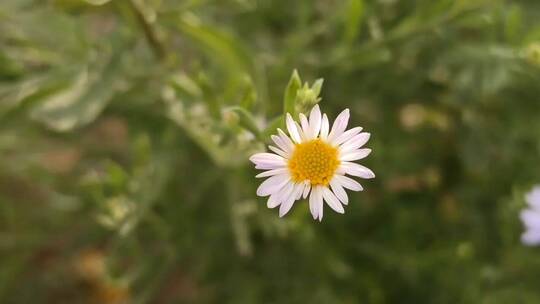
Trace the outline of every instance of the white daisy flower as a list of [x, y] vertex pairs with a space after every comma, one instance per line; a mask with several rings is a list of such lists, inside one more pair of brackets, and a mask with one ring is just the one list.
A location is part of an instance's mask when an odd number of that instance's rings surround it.
[[250, 157], [256, 169], [266, 170], [255, 177], [269, 177], [257, 188], [257, 195], [264, 197], [269, 196], [267, 207], [272, 208], [279, 206], [279, 217], [284, 216], [292, 207], [295, 201], [309, 196], [309, 208], [314, 219], [322, 220], [323, 214], [323, 200], [337, 213], [344, 213], [343, 205], [348, 205], [348, 197], [344, 188], [354, 191], [363, 191], [362, 186], [356, 181], [344, 175], [354, 176], [367, 179], [374, 178], [375, 174], [369, 169], [352, 161], [363, 159], [371, 153], [371, 149], [361, 147], [370, 139], [370, 134], [363, 131], [359, 126], [346, 131], [350, 111], [346, 109], [339, 114], [331, 128], [326, 114], [321, 115], [319, 106], [315, 104], [308, 118], [303, 113], [299, 116], [300, 124], [294, 121], [291, 115], [287, 114], [286, 121], [289, 137], [281, 129], [277, 129], [278, 134], [271, 137], [276, 146], [268, 146], [273, 153], [258, 153]]
[[540, 245], [540, 186], [535, 186], [530, 192], [525, 195], [525, 199], [529, 207], [523, 210], [520, 215], [522, 221], [526, 229], [521, 238], [522, 242], [526, 245], [532, 246], [536, 245]]

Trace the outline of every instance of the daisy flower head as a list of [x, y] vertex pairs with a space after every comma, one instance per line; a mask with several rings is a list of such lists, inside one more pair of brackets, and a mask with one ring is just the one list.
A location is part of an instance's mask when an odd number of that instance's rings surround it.
[[315, 105], [307, 118], [303, 113], [299, 115], [299, 123], [293, 120], [291, 115], [287, 113], [286, 122], [288, 134], [277, 128], [278, 135], [272, 135], [271, 139], [276, 144], [268, 146], [273, 153], [258, 153], [250, 157], [256, 169], [266, 170], [257, 175], [258, 178], [268, 177], [257, 189], [257, 196], [268, 197], [267, 205], [270, 209], [279, 206], [279, 216], [281, 217], [288, 213], [296, 200], [309, 197], [309, 208], [314, 219], [322, 220], [323, 214], [323, 201], [337, 213], [344, 213], [343, 205], [347, 205], [349, 200], [345, 189], [356, 191], [363, 191], [362, 186], [356, 181], [346, 175], [368, 179], [374, 178], [375, 174], [369, 169], [359, 164], [352, 162], [365, 158], [371, 153], [371, 149], [363, 148], [370, 137], [370, 133], [362, 132], [362, 127], [355, 127], [346, 131], [350, 114], [347, 108], [339, 114], [331, 127], [327, 115], [321, 113], [319, 106]]
[[532, 190], [525, 195], [525, 199], [529, 207], [521, 211], [520, 217], [525, 227], [525, 232], [522, 234], [521, 239], [524, 244], [531, 246], [540, 245], [540, 186], [535, 186]]

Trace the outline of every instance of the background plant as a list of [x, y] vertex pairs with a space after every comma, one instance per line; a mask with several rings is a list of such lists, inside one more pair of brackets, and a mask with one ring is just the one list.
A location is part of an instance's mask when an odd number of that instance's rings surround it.
[[[523, 204], [522, 194], [539, 181], [540, 123], [540, 2], [491, 0], [324, 1], [168, 0], [2, 0], [0, 4], [0, 303], [502, 303], [539, 303], [540, 251], [520, 246], [521, 225], [516, 214]], [[378, 176], [365, 184], [366, 191], [352, 196], [345, 215], [327, 214], [322, 224], [313, 223], [305, 203], [297, 204], [291, 214], [282, 220], [255, 197], [256, 181], [246, 156], [264, 149], [264, 143], [282, 120], [284, 111], [303, 112], [320, 100], [324, 111], [336, 115], [342, 108], [351, 108], [351, 120], [373, 134], [370, 144], [374, 151], [366, 163]]]

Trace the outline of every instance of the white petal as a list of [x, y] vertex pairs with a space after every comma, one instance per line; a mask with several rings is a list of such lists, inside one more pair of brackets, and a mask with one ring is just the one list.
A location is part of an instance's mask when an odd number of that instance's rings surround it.
[[320, 133], [320, 138], [324, 140], [326, 140], [328, 136], [329, 128], [329, 123], [328, 118], [326, 114], [323, 114]]
[[367, 148], [363, 148], [365, 149], [361, 149], [355, 150], [351, 152], [345, 153], [340, 156], [340, 160], [343, 161], [353, 161], [362, 159], [366, 157], [370, 154], [372, 150]]
[[525, 198], [528, 204], [535, 209], [540, 211], [540, 186], [536, 186], [528, 193], [527, 193]]
[[286, 168], [277, 168], [279, 169], [274, 169], [270, 170], [260, 173], [255, 176], [257, 178], [267, 177], [282, 174], [284, 174], [288, 172], [288, 169]]
[[330, 189], [326, 187], [322, 187], [322, 194], [324, 199], [329, 206], [335, 211], [342, 214], [344, 213], [344, 210], [342, 205], [338, 199]]
[[273, 161], [279, 162], [284, 161], [284, 158], [278, 155], [271, 153], [258, 153], [253, 155], [248, 159], [255, 164], [259, 163], [268, 162], [275, 162]]
[[267, 201], [267, 207], [271, 209], [276, 207], [281, 204], [281, 203], [282, 202], [277, 199], [280, 193], [278, 192], [279, 193], [275, 193], [271, 195], [270, 195]]
[[287, 113], [286, 118], [286, 124], [289, 134], [294, 142], [299, 143], [301, 142], [301, 138], [299, 132], [298, 128], [297, 130], [297, 125], [289, 113]]
[[353, 191], [362, 191], [363, 189], [363, 187], [356, 181], [348, 177], [341, 175], [336, 175], [335, 174], [334, 179], [337, 179], [343, 187], [349, 189]]
[[527, 209], [522, 211], [521, 210], [520, 217], [525, 226], [529, 228], [533, 228], [539, 230], [540, 230], [540, 212], [531, 209]]
[[300, 113], [299, 116], [303, 133], [307, 136], [309, 134], [310, 126], [310, 125], [306, 116], [302, 113]]
[[300, 191], [298, 191], [296, 196], [295, 199], [296, 200], [298, 200], [302, 198], [302, 195], [304, 190], [306, 186], [306, 185], [307, 184], [303, 183], [298, 184], [300, 185]]
[[298, 192], [302, 193], [303, 187], [302, 189], [303, 184], [295, 184], [294, 188], [293, 189], [289, 195], [284, 199], [280, 207], [279, 214], [280, 217], [282, 217], [289, 212], [293, 205], [298, 194]]
[[321, 128], [321, 114], [320, 109], [318, 105], [315, 105], [312, 109], [310, 113], [309, 120], [310, 131], [309, 136], [310, 139], [313, 139], [317, 137]]
[[306, 141], [306, 136], [303, 130], [300, 125], [296, 122], [294, 122], [297, 128], [298, 132], [298, 133], [300, 136], [301, 143], [302, 142]]
[[331, 181], [330, 184], [332, 190], [336, 196], [343, 204], [347, 205], [348, 203], [348, 197], [346, 192], [343, 188], [339, 180], [334, 177]]
[[312, 189], [309, 199], [309, 205], [311, 213], [314, 219], [318, 218], [322, 219], [323, 200], [321, 187], [319, 186], [314, 186]]
[[255, 169], [268, 170], [282, 168], [286, 167], [286, 164], [282, 163], [268, 163], [264, 162], [266, 163], [258, 163], [255, 167]]
[[286, 159], [288, 159], [290, 158], [290, 154], [276, 147], [270, 145], [270, 146], [267, 147], [273, 152]]
[[267, 204], [268, 208], [274, 208], [281, 204], [285, 196], [286, 198], [294, 188], [294, 184], [291, 182], [292, 183], [287, 183], [280, 191], [273, 194], [272, 194], [268, 200]]
[[292, 151], [292, 146], [293, 145], [289, 146], [282, 140], [280, 136], [272, 135], [271, 138], [278, 147], [282, 150], [288, 153], [291, 153]]
[[349, 140], [362, 131], [362, 128], [360, 127], [355, 127], [343, 133], [338, 137], [333, 139], [331, 142], [332, 144], [336, 146], [341, 144]]
[[370, 133], [365, 132], [355, 135], [355, 136], [342, 144], [339, 149], [342, 153], [353, 151], [363, 146], [368, 141], [370, 137]]
[[267, 179], [258, 187], [257, 191], [257, 195], [260, 196], [267, 196], [279, 191], [284, 185], [290, 181], [290, 176], [287, 174], [279, 174], [281, 175], [276, 175], [271, 177]]
[[254, 155], [253, 155], [249, 158], [251, 162], [252, 162], [256, 165], [256, 169], [272, 169], [286, 166], [286, 163], [284, 158], [278, 155], [271, 153], [258, 153]]
[[277, 160], [261, 160], [256, 162], [256, 168], [263, 167], [275, 168], [287, 166], [285, 161]]
[[308, 195], [310, 192], [311, 188], [311, 184], [308, 182], [306, 182], [306, 187], [305, 185], [304, 191], [302, 197], [305, 199]]
[[522, 234], [521, 238], [522, 242], [526, 245], [533, 246], [540, 245], [540, 230], [534, 230], [530, 229], [528, 230]]
[[338, 137], [343, 133], [347, 126], [350, 114], [349, 109], [345, 109], [340, 113], [336, 119], [328, 136], [328, 141], [332, 141], [333, 139]]
[[284, 151], [286, 151], [290, 153], [292, 152], [294, 148], [294, 144], [290, 138], [286, 135], [284, 131], [278, 128], [278, 133], [281, 140], [283, 144], [288, 148], [284, 149]]
[[316, 219], [318, 218], [318, 212], [315, 208], [314, 198], [315, 196], [315, 190], [313, 190], [310, 195], [309, 198], [309, 208], [313, 218]]
[[366, 179], [370, 179], [375, 177], [375, 175], [372, 170], [364, 166], [355, 163], [349, 162], [342, 162], [338, 168], [338, 171], [343, 172], [346, 174], [359, 177]]

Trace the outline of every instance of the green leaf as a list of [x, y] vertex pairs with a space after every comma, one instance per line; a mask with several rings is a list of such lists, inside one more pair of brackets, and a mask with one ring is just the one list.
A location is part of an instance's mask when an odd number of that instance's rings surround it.
[[300, 89], [302, 85], [300, 77], [296, 69], [295, 69], [292, 74], [284, 93], [284, 114], [289, 113], [293, 115], [295, 114], [295, 103], [298, 90]]
[[188, 96], [192, 98], [202, 98], [203, 92], [199, 84], [188, 75], [184, 73], [179, 73], [171, 76], [171, 84], [174, 89], [184, 97]]
[[112, 0], [83, 0], [86, 2], [92, 5], [97, 5], [95, 6], [103, 5], [111, 1]]
[[319, 96], [321, 91], [324, 80], [323, 78], [318, 78], [313, 84], [311, 88], [311, 89], [316, 96]]
[[516, 43], [520, 41], [520, 36], [523, 24], [522, 23], [522, 12], [520, 7], [514, 4], [510, 9], [507, 16], [504, 31], [507, 40], [512, 43]]
[[[50, 66], [55, 67], [70, 62], [79, 62], [88, 58], [89, 51], [89, 47], [85, 30], [81, 20], [72, 17], [49, 8], [39, 8], [30, 10], [26, 9], [14, 9], [3, 12], [0, 7], [0, 41], [12, 41], [16, 43], [10, 43], [2, 46], [5, 50], [11, 52], [13, 60], [18, 60], [24, 63], [29, 62], [38, 63], [44, 66]], [[57, 47], [62, 46], [61, 52]], [[38, 26], [43, 24], [47, 26]]]
[[8, 56], [4, 52], [0, 50], [0, 81], [4, 79], [15, 79], [23, 74], [24, 70], [22, 69], [24, 69], [23, 65], [15, 60], [14, 60]]
[[345, 25], [344, 39], [348, 43], [352, 43], [356, 39], [361, 28], [361, 24], [363, 20], [364, 14], [364, 0], [350, 0], [347, 6]]
[[242, 45], [240, 41], [233, 36], [219, 29], [206, 24], [202, 24], [196, 16], [189, 14], [183, 14], [177, 21], [176, 25], [180, 31], [194, 41], [201, 51], [206, 53], [209, 59], [219, 64], [226, 75], [225, 82], [223, 86], [226, 90], [222, 95], [225, 100], [233, 98], [242, 84], [246, 75], [250, 75], [252, 79], [256, 79], [256, 69], [249, 53]]
[[44, 73], [30, 76], [15, 82], [8, 82], [4, 85], [0, 85], [0, 115], [6, 115], [21, 111], [35, 103], [37, 103], [45, 97], [55, 93], [69, 85], [69, 84], [76, 75], [72, 69], [67, 70], [53, 71], [48, 73]]
[[86, 68], [79, 72], [77, 76], [68, 86], [61, 90], [44, 98], [39, 105], [32, 109], [30, 114], [33, 119], [44, 124], [50, 129], [61, 132], [69, 131], [76, 128], [91, 122], [98, 116], [120, 87], [122, 78], [121, 80], [119, 73], [120, 60], [119, 56], [114, 56], [109, 62], [101, 63], [105, 67], [100, 67], [96, 70], [91, 70]]
[[241, 107], [231, 107], [230, 110], [237, 114], [239, 118], [239, 122], [241, 126], [253, 133], [256, 137], [260, 139], [262, 134], [259, 128], [256, 123], [256, 121], [252, 114], [243, 108]]
[[245, 77], [245, 87], [243, 95], [241, 100], [239, 104], [243, 109], [249, 110], [255, 103], [257, 99], [257, 90], [249, 77]]

